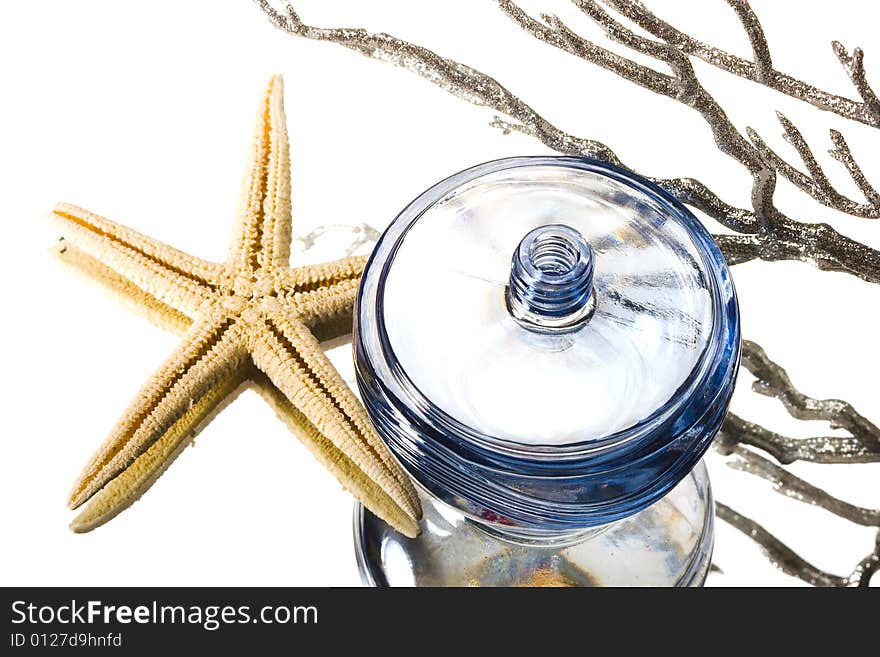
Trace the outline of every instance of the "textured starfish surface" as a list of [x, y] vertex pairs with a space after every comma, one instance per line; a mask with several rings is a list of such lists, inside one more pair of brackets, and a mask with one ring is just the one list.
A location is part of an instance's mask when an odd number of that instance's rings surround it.
[[319, 265], [290, 268], [291, 223], [289, 154], [281, 77], [274, 77], [259, 108], [257, 128], [242, 191], [240, 216], [227, 262], [220, 264], [204, 261], [77, 207], [60, 203], [51, 215], [61, 224], [64, 238], [59, 251], [65, 261], [106, 285], [154, 321], [183, 335], [181, 344], [145, 384], [76, 481], [68, 503], [73, 509], [87, 503], [71, 525], [73, 531], [86, 532], [106, 522], [141, 497], [207, 422], [249, 381], [264, 396], [279, 416], [335, 476], [374, 513], [408, 536], [416, 536], [421, 510], [412, 484], [379, 438], [361, 405], [320, 348], [319, 340], [349, 331], [353, 302], [366, 257], [351, 257]]

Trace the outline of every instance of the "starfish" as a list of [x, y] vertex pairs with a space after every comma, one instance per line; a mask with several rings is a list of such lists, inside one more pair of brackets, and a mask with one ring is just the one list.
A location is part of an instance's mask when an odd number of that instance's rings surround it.
[[322, 351], [318, 340], [350, 329], [352, 307], [366, 257], [350, 257], [324, 264], [291, 268], [289, 264], [291, 233], [290, 166], [281, 77], [272, 78], [259, 108], [256, 132], [242, 189], [239, 219], [227, 261], [219, 264], [198, 259], [126, 227], [69, 204], [58, 204], [51, 216], [61, 224], [64, 236], [59, 251], [65, 261], [112, 289], [155, 322], [182, 335], [182, 343], [149, 378], [75, 482], [68, 502], [72, 509], [88, 503], [70, 525], [75, 532], [85, 532], [103, 524], [139, 499], [192, 440], [197, 432], [249, 382], [269, 401], [281, 418], [332, 473], [373, 512], [408, 537], [417, 535], [421, 508], [411, 482], [376, 433], [363, 407]]

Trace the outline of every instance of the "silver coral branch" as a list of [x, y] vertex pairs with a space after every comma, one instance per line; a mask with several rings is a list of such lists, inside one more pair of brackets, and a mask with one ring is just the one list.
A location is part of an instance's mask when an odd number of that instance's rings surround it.
[[867, 463], [880, 461], [880, 455], [871, 444], [857, 437], [820, 436], [807, 438], [792, 438], [772, 431], [762, 426], [745, 420], [730, 411], [725, 419], [717, 439], [717, 447], [723, 452], [735, 444], [749, 445], [760, 449], [770, 454], [781, 463], [791, 463], [799, 460], [826, 464]]
[[863, 100], [866, 112], [876, 120], [880, 122], [880, 100], [866, 79], [863, 59], [864, 55], [861, 48], [855, 47], [852, 56], [848, 54], [844, 46], [839, 41], [832, 41], [832, 48]]
[[729, 467], [761, 477], [771, 483], [776, 491], [795, 500], [821, 508], [835, 515], [860, 525], [880, 527], [880, 510], [860, 507], [835, 497], [825, 491], [794, 475], [771, 461], [744, 447], [737, 446], [730, 452], [731, 458], [726, 462]]
[[718, 437], [718, 447], [723, 451], [732, 451], [735, 444], [745, 444], [757, 447], [769, 453], [782, 464], [801, 460], [824, 463], [864, 463], [880, 461], [880, 429], [861, 414], [849, 403], [838, 399], [815, 399], [804, 394], [796, 388], [783, 368], [768, 357], [760, 345], [748, 340], [743, 340], [742, 365], [756, 377], [751, 387], [755, 392], [778, 399], [791, 416], [799, 420], [821, 420], [829, 422], [832, 428], [846, 430], [851, 435], [842, 437], [832, 436], [799, 439], [786, 437], [746, 421], [729, 412]]
[[[854, 523], [866, 526], [880, 527], [880, 510], [863, 508], [849, 503], [798, 477], [744, 446], [761, 449], [781, 463], [789, 463], [800, 460], [824, 463], [863, 463], [880, 461], [880, 429], [855, 410], [850, 403], [840, 400], [811, 398], [797, 389], [784, 369], [768, 357], [764, 350], [754, 342], [744, 340], [743, 345], [742, 365], [756, 377], [751, 387], [755, 392], [778, 399], [792, 416], [800, 420], [826, 420], [834, 428], [846, 429], [852, 435], [845, 437], [833, 436], [797, 439], [781, 435], [729, 413], [715, 442], [715, 449], [729, 457], [727, 464], [731, 467], [760, 477], [770, 482], [776, 491], [798, 501], [816, 506]], [[818, 586], [868, 586], [874, 573], [880, 568], [880, 529], [878, 533], [873, 552], [864, 558], [849, 576], [843, 577], [820, 570], [808, 562], [755, 521], [718, 502], [715, 507], [719, 517], [758, 543], [774, 564], [788, 574]]]
[[[305, 24], [291, 7], [285, 13], [278, 10], [267, 0], [255, 0], [276, 26], [290, 34], [316, 40], [333, 42], [372, 58], [391, 63], [416, 73], [449, 93], [478, 106], [487, 107], [522, 125], [521, 131], [533, 135], [551, 149], [561, 153], [591, 157], [625, 167], [611, 148], [596, 140], [579, 138], [556, 127], [493, 78], [475, 69], [437, 54], [430, 50], [384, 33], [372, 33], [359, 28], [319, 28]], [[720, 235], [719, 243], [733, 262], [739, 263], [754, 259], [775, 260], [793, 259], [809, 262], [824, 270], [847, 272], [870, 282], [880, 282], [880, 252], [848, 238], [824, 223], [802, 223], [776, 213], [772, 234], [766, 227], [760, 228], [754, 210], [735, 207], [723, 201], [703, 183], [693, 178], [650, 178], [677, 199], [706, 214], [733, 231], [746, 234], [738, 239]]]
[[759, 151], [764, 159], [768, 162], [786, 179], [824, 205], [855, 217], [875, 219], [880, 217], [880, 195], [869, 182], [854, 157], [842, 134], [835, 130], [831, 130], [831, 139], [835, 148], [828, 151], [831, 156], [843, 164], [850, 176], [865, 196], [867, 203], [860, 203], [845, 196], [834, 187], [803, 136], [794, 124], [782, 112], [777, 112], [777, 116], [784, 130], [784, 137], [796, 150], [807, 171], [803, 172], [787, 162], [767, 145], [754, 130], [748, 129], [749, 138]]
[[[778, 163], [758, 144], [749, 143], [730, 121], [721, 107], [701, 85], [685, 55], [668, 43], [659, 43], [636, 34], [614, 19], [593, 0], [571, 0], [579, 9], [604, 29], [611, 39], [625, 46], [664, 62], [673, 69], [675, 77], [656, 78], [664, 74], [639, 64], [620, 74], [654, 92], [674, 99], [698, 111], [710, 126], [718, 148], [744, 166], [753, 176], [752, 211], [741, 210], [735, 215], [719, 216], [700, 207], [689, 194], [699, 188], [695, 196], [700, 197], [707, 191], [702, 183], [689, 178], [686, 190], [679, 187], [683, 179], [667, 179], [650, 178], [690, 205], [707, 213], [728, 228], [747, 235], [740, 236], [718, 235], [718, 241], [732, 265], [758, 258], [765, 260], [798, 260], [810, 262], [822, 270], [843, 271], [875, 283], [880, 272], [880, 253], [842, 235], [826, 224], [798, 222], [782, 214], [773, 204], [775, 181], [773, 170]], [[525, 13], [511, 0], [497, 0], [501, 10], [532, 35], [552, 45], [563, 41], [568, 45], [562, 49], [570, 53], [590, 52], [589, 42], [576, 34], [555, 17], [545, 15], [543, 24]], [[864, 185], [870, 188], [854, 161], [847, 168], [860, 174]], [[590, 62], [603, 66], [603, 60], [585, 58]], [[781, 173], [796, 176], [788, 166]]]
[[840, 162], [847, 168], [848, 172], [867, 200], [872, 206], [880, 206], [880, 194], [876, 190], [867, 180], [865, 175], [853, 156], [848, 145], [843, 136], [838, 130], [831, 129], [830, 134], [832, 142], [836, 148], [828, 150], [832, 157]]
[[[744, 6], [736, 12], [747, 32], [756, 58], [754, 62], [741, 58], [689, 36], [658, 17], [637, 0], [601, 0], [607, 5], [652, 35], [669, 43], [684, 53], [698, 58], [733, 75], [762, 84], [774, 90], [813, 105], [818, 108], [873, 127], [880, 127], [880, 116], [876, 109], [876, 98], [865, 80], [864, 68], [859, 54], [855, 85], [864, 102], [860, 102], [825, 91], [774, 69], [770, 63], [768, 49], [766, 61], [760, 53], [761, 46], [756, 50], [755, 35], [764, 33], [757, 16], [745, 1], [728, 3]], [[833, 48], [852, 79], [853, 75], [849, 57], [839, 44]], [[862, 90], [868, 90], [867, 99]]]
[[767, 84], [772, 81], [775, 72], [773, 66], [768, 44], [761, 24], [757, 16], [746, 0], [727, 0], [728, 4], [732, 7], [740, 21], [749, 39], [752, 48], [757, 80], [763, 84]]
[[759, 545], [773, 564], [785, 573], [798, 578], [814, 586], [833, 587], [858, 586], [868, 587], [872, 577], [880, 568], [880, 532], [878, 532], [874, 550], [861, 561], [849, 576], [838, 576], [822, 570], [810, 563], [777, 538], [760, 524], [717, 501], [715, 506], [717, 516], [749, 537]]
[[[749, 171], [753, 178], [752, 202], [756, 223], [750, 228], [771, 231], [779, 219], [779, 214], [772, 202], [776, 179], [774, 170], [761, 156], [758, 150], [737, 130], [721, 107], [700, 83], [687, 55], [665, 42], [658, 42], [638, 35], [614, 19], [593, 0], [573, 0], [580, 10], [603, 28], [611, 39], [627, 47], [666, 63], [673, 70], [675, 82], [674, 88], [662, 93], [699, 112], [711, 129], [717, 146], [722, 152], [736, 160]], [[513, 4], [506, 0], [500, 0], [500, 6]]]

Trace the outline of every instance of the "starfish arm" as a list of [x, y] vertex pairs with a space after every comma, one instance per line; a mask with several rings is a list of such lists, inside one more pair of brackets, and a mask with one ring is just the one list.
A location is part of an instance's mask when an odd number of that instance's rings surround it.
[[83, 252], [113, 270], [144, 291], [190, 317], [194, 316], [204, 301], [209, 298], [221, 277], [221, 266], [192, 257], [158, 241], [92, 213], [68, 204], [58, 204], [51, 216], [61, 225], [64, 239]]
[[332, 473], [341, 484], [360, 500], [372, 500], [371, 509], [385, 509], [384, 518], [393, 526], [400, 529], [405, 535], [414, 536], [418, 533], [418, 528], [409, 513], [404, 511], [386, 491], [369, 477], [357, 464], [331, 441], [298, 409], [289, 400], [266, 376], [259, 372], [254, 380], [256, 390], [273, 409], [279, 418], [300, 440], [323, 466]]
[[[347, 476], [341, 480], [370, 510], [406, 535], [415, 536], [418, 532], [417, 520], [421, 517], [421, 508], [413, 486], [371, 425], [364, 409], [321, 350], [318, 342], [301, 321], [287, 317], [279, 311], [263, 318], [255, 330], [249, 349], [254, 363], [305, 418], [340, 452], [345, 455], [349, 468], [353, 467], [359, 473], [357, 477]], [[383, 492], [382, 496], [375, 495], [372, 487], [362, 485], [365, 479], [372, 480]], [[338, 477], [345, 474], [345, 468], [341, 462], [334, 472]]]
[[323, 264], [280, 270], [276, 274], [276, 287], [320, 342], [351, 333], [353, 307], [359, 284], [359, 279], [367, 260], [367, 256], [354, 256]]
[[219, 380], [151, 445], [132, 462], [129, 466], [91, 497], [71, 523], [70, 528], [77, 533], [90, 531], [104, 524], [137, 501], [158, 479], [192, 441], [200, 428], [235, 398], [246, 378], [246, 368], [241, 368], [237, 375]]
[[279, 269], [275, 274], [277, 288], [290, 292], [306, 292], [337, 283], [350, 280], [358, 281], [362, 274], [369, 256], [352, 256], [333, 261], [300, 267]]
[[351, 330], [351, 319], [359, 283], [358, 279], [349, 279], [340, 281], [318, 289], [306, 292], [298, 292], [287, 298], [288, 304], [292, 310], [309, 329], [321, 339], [327, 339], [335, 333], [340, 334], [338, 330], [341, 323], [347, 333]]
[[192, 319], [144, 291], [104, 264], [63, 240], [55, 250], [56, 255], [63, 264], [80, 274], [96, 282], [125, 305], [161, 328], [182, 336], [192, 324]]
[[223, 317], [212, 317], [196, 322], [186, 334], [182, 343], [145, 384], [104, 443], [90, 460], [73, 487], [69, 502], [72, 508], [79, 506], [128, 467], [142, 454], [159, 439], [205, 395], [224, 379], [235, 375], [245, 364], [247, 357], [239, 326], [231, 319]]
[[239, 223], [234, 234], [232, 248], [227, 265], [233, 278], [243, 275], [248, 276], [261, 269], [271, 269], [284, 266], [288, 263], [291, 235], [290, 176], [289, 147], [283, 103], [283, 84], [280, 76], [274, 76], [270, 82], [260, 105], [254, 140], [242, 188]]

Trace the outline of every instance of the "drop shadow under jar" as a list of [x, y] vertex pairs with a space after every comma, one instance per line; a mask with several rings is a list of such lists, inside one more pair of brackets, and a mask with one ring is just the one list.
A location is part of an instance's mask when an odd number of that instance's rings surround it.
[[354, 346], [357, 378], [363, 401], [380, 435], [419, 486], [424, 512], [419, 538], [406, 539], [358, 505], [355, 511], [355, 542], [362, 578], [372, 585], [462, 586], [563, 585], [700, 585], [708, 572], [713, 539], [713, 506], [709, 481], [701, 459], [721, 425], [729, 403], [739, 363], [740, 333], [736, 296], [725, 261], [710, 235], [690, 212], [652, 183], [615, 167], [585, 159], [565, 157], [518, 157], [486, 163], [456, 174], [425, 191], [400, 214], [383, 234], [363, 274], [355, 314]]

